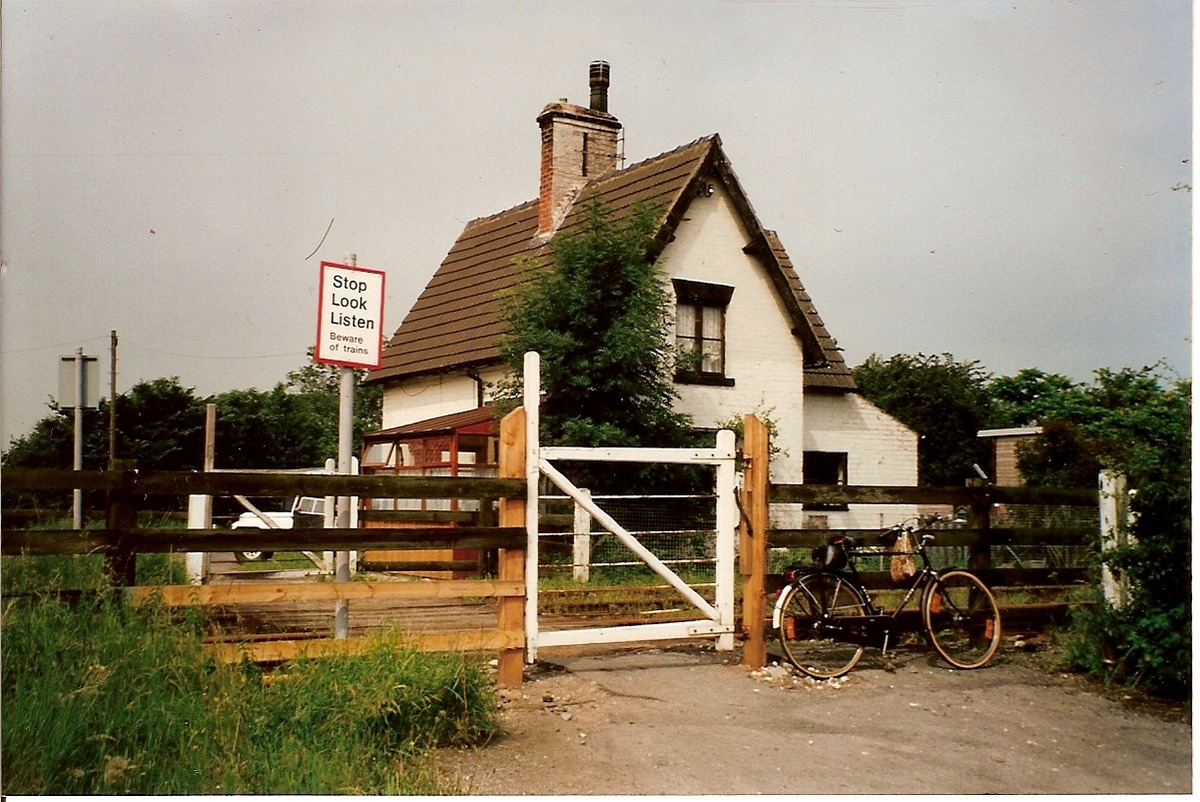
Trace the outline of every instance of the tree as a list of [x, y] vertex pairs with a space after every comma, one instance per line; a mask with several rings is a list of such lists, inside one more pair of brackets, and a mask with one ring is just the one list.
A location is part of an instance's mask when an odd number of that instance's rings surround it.
[[[336, 455], [340, 372], [333, 366], [310, 364], [291, 372], [271, 390], [231, 390], [206, 399], [198, 398], [192, 388], [184, 388], [177, 377], [139, 382], [117, 398], [117, 457], [136, 460], [140, 469], [195, 470], [202, 468], [204, 449], [205, 403], [217, 404], [217, 465], [224, 468], [279, 469], [318, 466]], [[9, 467], [70, 468], [73, 462], [73, 413], [51, 404], [50, 413], [37, 423], [29, 434], [13, 440], [1, 459]], [[105, 398], [98, 409], [84, 411], [84, 468], [105, 468], [108, 461], [108, 402]], [[363, 432], [379, 428], [381, 392], [377, 386], [358, 387], [355, 394], [355, 454], [360, 449]], [[356, 371], [356, 381], [360, 382], [366, 371]]]
[[1040, 424], [1050, 420], [1072, 420], [1085, 413], [1089, 405], [1083, 397], [1083, 385], [1063, 375], [1047, 373], [1035, 368], [1020, 370], [1015, 376], [994, 378], [988, 383], [987, 390], [993, 401], [994, 417], [993, 424], [997, 427], [1024, 427]]
[[1029, 370], [991, 384], [1008, 422], [1041, 422], [1043, 435], [1019, 449], [1018, 466], [1030, 484], [1095, 486], [1097, 471], [1103, 466], [1124, 472], [1137, 492], [1132, 505], [1137, 515], [1131, 546], [1103, 554], [1102, 560], [1130, 582], [1130, 600], [1119, 609], [1101, 601], [1077, 611], [1075, 633], [1068, 641], [1070, 659], [1080, 667], [1104, 677], [1143, 685], [1159, 694], [1190, 695], [1191, 487], [1191, 382], [1177, 377], [1162, 363], [1137, 369], [1096, 370], [1091, 384], [1075, 383], [1062, 377]]
[[685, 444], [691, 435], [691, 418], [672, 409], [677, 397], [672, 382], [674, 352], [671, 331], [671, 295], [654, 259], [660, 211], [640, 204], [625, 216], [616, 216], [597, 199], [587, 203], [579, 230], [558, 234], [549, 244], [549, 261], [545, 266], [526, 261], [518, 266], [524, 277], [504, 300], [502, 319], [509, 331], [502, 341], [502, 352], [514, 378], [500, 386], [498, 395], [512, 403], [519, 399], [524, 353], [536, 350], [541, 356], [541, 385], [545, 398], [541, 407], [542, 436], [547, 443], [593, 446], [672, 446]]
[[975, 474], [972, 465], [987, 460], [987, 446], [978, 439], [977, 432], [989, 426], [993, 418], [993, 402], [987, 390], [988, 375], [976, 361], [958, 362], [949, 353], [938, 356], [897, 354], [885, 360], [874, 354], [853, 369], [854, 379], [867, 399], [916, 432], [919, 437], [918, 467], [919, 481], [922, 485], [960, 485]]
[[[337, 415], [337, 402], [340, 396], [341, 369], [337, 366], [312, 361], [302, 367], [291, 371], [286, 375], [285, 386], [288, 392], [323, 396], [334, 399], [334, 420]], [[354, 410], [354, 453], [360, 453], [363, 433], [380, 429], [382, 404], [382, 387], [377, 384], [367, 385], [363, 383], [369, 371], [355, 369], [354, 373], [355, 379]], [[311, 360], [315, 349], [309, 347], [308, 354]]]

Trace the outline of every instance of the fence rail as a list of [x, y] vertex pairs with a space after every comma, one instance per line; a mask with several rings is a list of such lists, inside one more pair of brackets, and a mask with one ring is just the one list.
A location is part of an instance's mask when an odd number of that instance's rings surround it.
[[[743, 629], [746, 637], [742, 664], [760, 668], [766, 657], [766, 596], [781, 587], [782, 577], [768, 572], [768, 554], [775, 549], [802, 549], [823, 545], [832, 535], [851, 534], [873, 545], [881, 529], [798, 528], [777, 530], [769, 525], [772, 505], [800, 504], [809, 505], [904, 505], [917, 508], [946, 507], [967, 512], [966, 527], [937, 529], [935, 547], [959, 548], [966, 556], [964, 567], [977, 573], [994, 588], [1015, 590], [1000, 597], [1015, 599], [1004, 611], [1006, 620], [1025, 623], [1059, 615], [1072, 603], [1060, 592], [1096, 580], [1083, 565], [993, 566], [992, 551], [998, 547], [1013, 555], [1016, 548], [1045, 547], [1084, 550], [1095, 548], [1101, 539], [1100, 512], [1102, 503], [1110, 502], [1099, 489], [1000, 487], [980, 483], [962, 487], [899, 487], [773, 484], [768, 481], [769, 447], [765, 426], [752, 415], [745, 418], [745, 432], [747, 473], [743, 485], [742, 572], [745, 578]], [[1051, 524], [1044, 527], [1006, 524], [999, 511], [1014, 508], [1043, 508], [1056, 514], [1037, 516]], [[1063, 509], [1085, 508], [1095, 514], [1096, 525], [1055, 524]], [[864, 570], [860, 575], [869, 588], [892, 588], [888, 570]]]
[[[413, 477], [384, 475], [359, 476], [249, 472], [143, 472], [128, 464], [113, 470], [6, 469], [3, 474], [4, 493], [82, 489], [106, 493], [105, 526], [75, 530], [29, 528], [5, 516], [0, 552], [7, 556], [103, 554], [115, 585], [123, 588], [123, 598], [135, 605], [155, 599], [170, 606], [222, 607], [285, 603], [316, 605], [351, 601], [401, 603], [417, 600], [459, 602], [491, 611], [494, 625], [447, 632], [414, 632], [408, 636], [417, 648], [432, 650], [500, 651], [499, 682], [520, 685], [525, 636], [523, 616], [525, 532], [521, 507], [526, 495], [522, 448], [508, 456], [506, 478]], [[497, 552], [498, 578], [431, 582], [313, 582], [246, 581], [225, 585], [136, 586], [136, 555], [140, 553], [223, 552], [251, 548], [274, 551], [471, 549]], [[138, 512], [150, 496], [356, 496], [360, 498], [499, 500], [499, 525], [482, 526], [478, 515], [468, 519], [449, 513], [420, 513], [420, 518], [384, 511], [371, 511], [372, 527], [359, 528], [236, 529], [222, 528], [188, 529], [137, 526]], [[285, 660], [301, 655], [347, 654], [364, 649], [367, 638], [262, 640], [250, 639], [210, 644], [219, 659]]]

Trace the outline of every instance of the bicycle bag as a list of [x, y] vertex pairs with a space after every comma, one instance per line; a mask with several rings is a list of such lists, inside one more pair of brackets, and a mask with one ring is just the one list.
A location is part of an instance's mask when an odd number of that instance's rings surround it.
[[839, 536], [831, 539], [826, 545], [815, 548], [812, 553], [813, 562], [820, 568], [825, 570], [836, 571], [844, 569], [848, 563], [848, 556], [846, 550], [847, 543], [854, 543], [847, 538]]

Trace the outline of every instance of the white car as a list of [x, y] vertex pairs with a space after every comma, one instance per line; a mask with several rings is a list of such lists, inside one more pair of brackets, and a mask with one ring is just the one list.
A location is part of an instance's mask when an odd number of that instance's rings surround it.
[[[262, 529], [277, 528], [281, 529], [304, 528], [318, 528], [323, 527], [325, 499], [317, 497], [305, 497], [301, 496], [294, 499], [289, 511], [269, 512], [261, 513], [278, 526], [273, 527], [268, 524], [256, 513], [247, 511], [241, 514], [230, 528], [236, 529], [245, 528]], [[240, 562], [268, 560], [273, 557], [274, 552], [252, 551], [234, 551], [235, 558]]]

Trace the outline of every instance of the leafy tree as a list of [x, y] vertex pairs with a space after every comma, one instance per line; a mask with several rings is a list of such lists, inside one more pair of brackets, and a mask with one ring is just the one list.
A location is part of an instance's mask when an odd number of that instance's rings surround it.
[[[309, 364], [291, 372], [271, 390], [232, 390], [203, 400], [173, 377], [140, 382], [117, 398], [117, 457], [135, 459], [141, 469], [198, 470], [203, 463], [205, 403], [217, 404], [217, 465], [224, 468], [291, 468], [323, 465], [326, 458], [336, 456], [340, 374], [337, 367]], [[73, 412], [51, 404], [50, 411], [27, 435], [13, 439], [1, 460], [7, 467], [70, 468], [73, 463]], [[108, 399], [103, 399], [98, 409], [84, 410], [84, 468], [105, 468], [109, 459]], [[357, 371], [355, 401], [355, 454], [361, 446], [362, 433], [379, 427], [381, 390], [376, 386], [360, 386], [366, 371]]]
[[514, 403], [519, 398], [524, 353], [535, 350], [541, 354], [541, 385], [545, 398], [541, 407], [542, 436], [547, 443], [592, 446], [653, 445], [683, 445], [691, 435], [691, 419], [673, 410], [677, 395], [672, 383], [673, 340], [670, 327], [672, 298], [654, 259], [660, 211], [640, 204], [625, 216], [616, 216], [597, 199], [587, 204], [580, 229], [560, 234], [549, 243], [549, 264], [522, 263], [523, 279], [505, 300], [501, 317], [508, 330], [501, 349], [515, 379], [500, 386], [498, 395]]
[[994, 413], [993, 426], [998, 427], [1022, 427], [1040, 424], [1050, 420], [1073, 420], [1085, 414], [1090, 405], [1084, 398], [1083, 385], [1063, 375], [1048, 373], [1035, 368], [1021, 370], [1012, 377], [998, 377], [991, 380], [986, 389], [992, 398]]
[[959, 362], [951, 355], [897, 354], [885, 360], [874, 354], [853, 369], [854, 379], [867, 399], [916, 432], [919, 437], [918, 468], [919, 482], [923, 485], [947, 486], [960, 485], [975, 474], [972, 465], [986, 461], [988, 447], [977, 438], [978, 431], [989, 426], [993, 417], [993, 403], [987, 389], [988, 375], [976, 361]]
[[1005, 407], [1008, 421], [1042, 422], [1043, 435], [1020, 449], [1018, 464], [1030, 484], [1094, 486], [1098, 469], [1105, 466], [1123, 472], [1137, 492], [1132, 504], [1137, 516], [1132, 532], [1135, 540], [1131, 546], [1103, 554], [1101, 559], [1130, 582], [1130, 600], [1119, 609], [1100, 601], [1076, 614], [1076, 631], [1068, 642], [1070, 658], [1077, 666], [1107, 678], [1140, 684], [1157, 693], [1188, 696], [1191, 684], [1191, 574], [1191, 382], [1174, 376], [1162, 363], [1137, 369], [1097, 370], [1090, 385], [1026, 370], [1011, 379], [993, 381], [998, 406]]
[[[338, 402], [340, 395], [340, 367], [312, 361], [302, 367], [291, 371], [286, 376], [286, 388], [288, 392], [332, 398], [334, 420], [336, 426]], [[355, 370], [354, 419], [354, 454], [360, 453], [363, 434], [381, 428], [382, 386], [378, 384], [367, 385], [362, 382], [369, 372], [365, 370]], [[312, 358], [314, 349], [309, 347], [308, 354]]]
[[217, 406], [217, 425], [216, 444], [218, 467], [225, 468], [285, 469], [322, 466], [327, 458], [337, 456], [337, 397], [322, 393], [291, 394], [282, 383], [270, 391], [236, 390], [217, 395], [212, 400]]
[[[202, 467], [204, 448], [204, 401], [196, 396], [193, 389], [183, 387], [177, 377], [156, 379], [135, 384], [118, 402], [117, 430], [118, 456], [137, 459], [138, 468], [164, 470], [190, 470]], [[107, 454], [107, 433], [98, 431], [94, 433], [104, 445], [93, 444], [93, 454]]]

